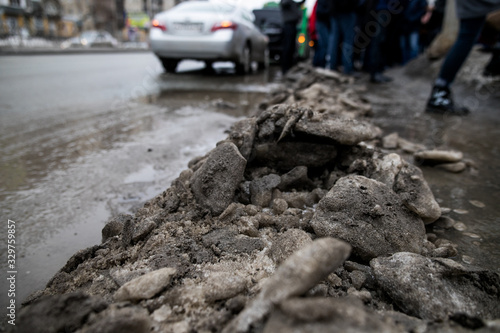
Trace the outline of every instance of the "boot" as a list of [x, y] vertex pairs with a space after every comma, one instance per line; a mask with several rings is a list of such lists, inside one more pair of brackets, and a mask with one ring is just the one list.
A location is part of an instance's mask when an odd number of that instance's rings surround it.
[[467, 115], [469, 112], [468, 108], [456, 106], [453, 101], [450, 89], [447, 87], [442, 87], [434, 86], [430, 97], [427, 103], [426, 112], [430, 113], [443, 114], [457, 115], [462, 116]]

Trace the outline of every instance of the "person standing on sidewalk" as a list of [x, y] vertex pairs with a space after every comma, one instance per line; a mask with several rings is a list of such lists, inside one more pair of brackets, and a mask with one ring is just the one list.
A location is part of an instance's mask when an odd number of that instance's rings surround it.
[[430, 96], [427, 103], [426, 112], [453, 115], [466, 115], [470, 112], [467, 108], [461, 107], [456, 105], [453, 100], [450, 88], [458, 72], [464, 63], [473, 47], [480, 34], [488, 13], [492, 12], [500, 8], [500, 0], [457, 0], [457, 13], [460, 20], [460, 24], [459, 33], [456, 42], [448, 53], [442, 65], [439, 75], [435, 82]]
[[404, 65], [418, 56], [420, 49], [420, 31], [422, 19], [423, 19], [427, 12], [428, 3], [427, 0], [405, 0], [404, 4], [405, 10], [404, 8], [403, 16], [400, 28], [400, 44], [402, 55], [401, 63]]
[[283, 45], [281, 63], [282, 74], [285, 74], [293, 66], [296, 47], [297, 29], [297, 25], [302, 18], [302, 13], [301, 6], [306, 0], [295, 1], [291, 0], [280, 0], [280, 8], [282, 13], [283, 23], [283, 39], [282, 41]]
[[329, 43], [330, 67], [331, 70], [336, 70], [339, 62], [338, 60], [339, 50], [342, 57], [343, 74], [351, 75], [353, 71], [353, 47], [355, 35], [355, 29], [357, 21], [357, 15], [356, 10], [359, 5], [359, 0], [334, 0], [330, 21], [330, 39]]
[[[386, 22], [381, 22], [377, 21], [377, 31], [372, 38], [367, 50], [367, 55], [366, 59], [368, 63], [366, 66], [370, 73], [370, 82], [378, 84], [390, 82], [394, 79], [383, 74], [386, 64], [387, 59], [389, 56], [383, 46], [388, 35], [388, 27], [392, 17]], [[389, 12], [389, 0], [376, 0], [372, 3], [373, 9], [369, 12], [379, 16], [384, 16], [381, 14]]]
[[318, 39], [317, 40], [318, 44], [316, 50], [313, 60], [313, 66], [322, 68], [326, 67], [326, 59], [328, 48], [330, 36], [330, 13], [332, 12], [333, 2], [335, 0], [317, 0], [315, 7], [316, 11], [315, 12], [315, 26], [317, 34]]

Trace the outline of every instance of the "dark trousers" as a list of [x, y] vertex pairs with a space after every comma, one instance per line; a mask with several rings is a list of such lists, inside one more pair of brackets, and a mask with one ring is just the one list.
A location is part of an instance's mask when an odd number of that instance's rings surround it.
[[283, 46], [282, 50], [281, 63], [282, 73], [285, 74], [294, 64], [294, 57], [296, 48], [297, 26], [296, 22], [285, 22], [283, 28]]
[[384, 25], [378, 25], [378, 29], [371, 40], [367, 50], [366, 59], [368, 62], [367, 68], [372, 76], [376, 75], [375, 74], [383, 72], [385, 65], [383, 46], [387, 36], [387, 27]]
[[355, 35], [355, 29], [357, 17], [355, 12], [349, 13], [341, 13], [331, 16], [331, 26], [329, 50], [330, 58], [330, 69], [335, 70], [339, 62], [338, 59], [339, 47], [341, 51], [343, 68], [345, 74], [350, 74], [353, 70], [353, 47]]
[[444, 62], [441, 68], [439, 76], [437, 81], [439, 85], [448, 86], [453, 82], [458, 72], [465, 61], [478, 38], [485, 21], [485, 17], [479, 17], [481, 18], [465, 19], [460, 19], [460, 27], [458, 37], [454, 45], [448, 53]]
[[330, 31], [329, 22], [317, 20], [315, 25], [318, 37], [317, 44], [313, 60], [313, 66], [318, 67], [322, 67], [322, 68], [326, 66], [326, 57], [328, 48]]

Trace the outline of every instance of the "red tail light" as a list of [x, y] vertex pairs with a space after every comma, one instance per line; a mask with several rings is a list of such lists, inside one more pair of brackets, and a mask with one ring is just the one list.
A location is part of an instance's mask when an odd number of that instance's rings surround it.
[[223, 29], [227, 29], [236, 30], [237, 28], [237, 24], [231, 21], [222, 21], [218, 23], [217, 23], [213, 26], [211, 30], [212, 32]]
[[158, 28], [162, 30], [162, 31], [166, 31], [167, 30], [165, 25], [160, 23], [158, 20], [154, 19], [152, 22], [152, 27], [154, 28]]

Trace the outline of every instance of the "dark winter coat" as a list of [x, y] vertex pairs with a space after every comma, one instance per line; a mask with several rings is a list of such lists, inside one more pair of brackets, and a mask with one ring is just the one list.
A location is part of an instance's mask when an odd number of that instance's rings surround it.
[[342, 13], [347, 13], [356, 11], [360, 4], [360, 0], [334, 0], [333, 3], [333, 14]]
[[292, 0], [281, 0], [280, 3], [280, 7], [282, 14], [283, 22], [286, 23], [298, 23], [302, 17], [301, 4], [305, 2], [305, 0], [299, 1], [301, 2], [296, 2]]
[[403, 3], [405, 9], [404, 10], [401, 25], [401, 34], [409, 34], [413, 32], [418, 31], [421, 25], [421, 18], [425, 15], [427, 7], [427, 0], [405, 0]]
[[457, 0], [457, 13], [459, 18], [462, 19], [477, 18], [485, 16], [489, 13], [494, 11], [500, 9], [500, 0]]
[[333, 4], [334, 0], [317, 0], [316, 17], [317, 20], [328, 22], [333, 11]]

